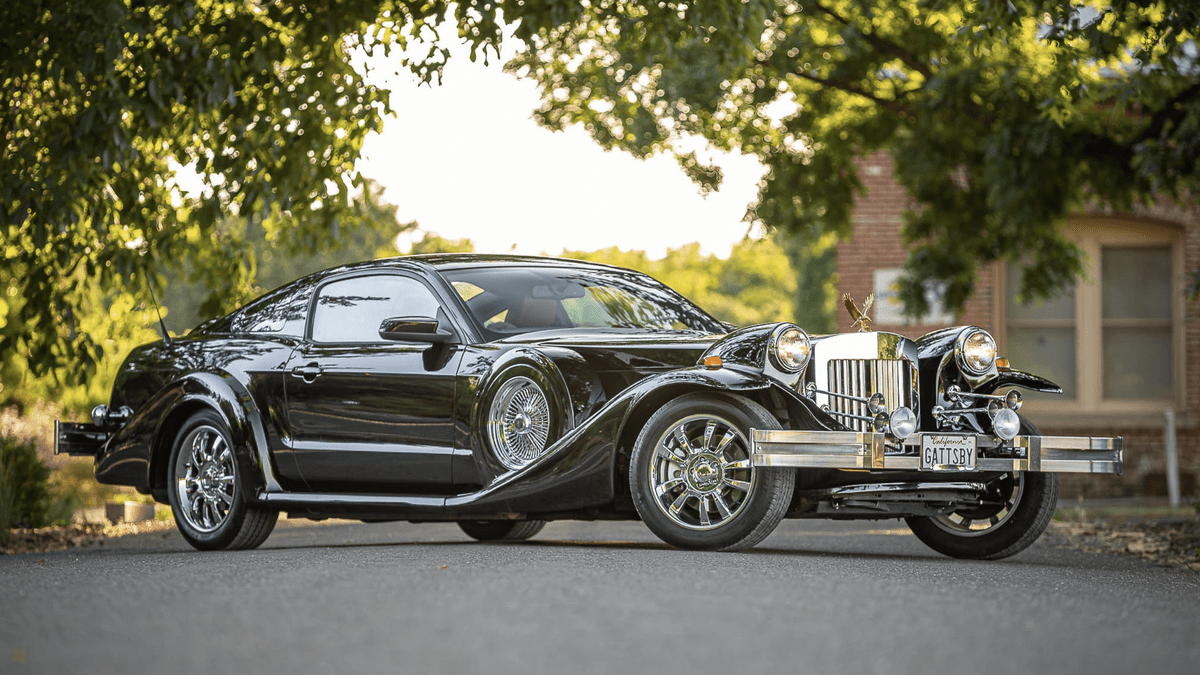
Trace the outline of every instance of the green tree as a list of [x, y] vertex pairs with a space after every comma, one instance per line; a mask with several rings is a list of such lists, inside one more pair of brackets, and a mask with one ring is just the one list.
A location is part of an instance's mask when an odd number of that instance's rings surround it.
[[[308, 274], [332, 267], [371, 259], [399, 255], [395, 240], [400, 234], [417, 228], [417, 222], [399, 223], [396, 216], [398, 207], [384, 200], [384, 189], [374, 180], [366, 179], [362, 193], [354, 198], [352, 207], [356, 215], [354, 227], [333, 226], [327, 240], [318, 247], [297, 246], [276, 246], [272, 234], [266, 232], [260, 223], [239, 217], [228, 217], [216, 225], [217, 235], [239, 242], [236, 248], [247, 251], [246, 260], [254, 262], [251, 286], [245, 295], [253, 297]], [[201, 321], [217, 314], [223, 307], [204, 306], [203, 302], [210, 293], [207, 276], [192, 263], [187, 263], [179, 273], [168, 276], [162, 299], [168, 317], [166, 323], [172, 331], [182, 334]]]
[[[0, 351], [7, 365], [18, 356], [36, 376], [64, 368], [85, 379], [105, 354], [105, 344], [83, 326], [85, 315], [96, 312], [94, 292], [99, 287], [104, 302], [138, 307], [168, 276], [181, 270], [206, 287], [199, 314], [211, 316], [251, 297], [259, 262], [244, 230], [220, 227], [232, 215], [260, 228], [273, 250], [323, 247], [337, 228], [353, 228], [359, 217], [351, 198], [364, 184], [354, 167], [364, 140], [390, 111], [390, 93], [365, 80], [366, 56], [395, 49], [394, 62], [426, 83], [439, 81], [452, 42], [466, 41], [472, 59], [496, 54], [507, 20], [517, 40], [532, 44], [558, 26], [588, 21], [595, 9], [562, 0], [527, 0], [502, 7], [492, 0], [412, 3], [405, 0], [335, 0], [331, 2], [212, 0], [51, 0], [0, 3], [0, 81], [6, 94], [0, 106], [0, 227], [5, 228], [4, 264], [0, 271]], [[704, 25], [748, 26], [761, 9], [757, 4], [705, 3], [686, 11], [672, 3], [648, 6], [639, 14], [657, 29], [647, 42], [661, 47]], [[711, 37], [707, 48], [720, 61], [747, 52], [743, 37], [733, 31]], [[181, 165], [199, 173], [206, 187], [198, 201], [180, 200], [175, 175]]]
[[633, 269], [646, 273], [673, 288], [721, 320], [741, 326], [774, 321], [793, 320], [798, 277], [786, 252], [773, 238], [758, 241], [747, 239], [734, 246], [728, 260], [702, 254], [698, 242], [668, 250], [664, 258], [652, 261], [643, 250], [622, 251], [615, 247], [588, 252], [578, 251], [562, 251], [562, 257], [599, 262]]
[[527, 49], [506, 67], [539, 83], [544, 100], [534, 115], [550, 129], [581, 123], [605, 148], [621, 148], [639, 157], [669, 151], [705, 190], [720, 185], [720, 170], [700, 163], [689, 149], [699, 137], [717, 148], [756, 154], [769, 169], [747, 218], [813, 242], [829, 231], [847, 236], [855, 193], [861, 189], [854, 158], [882, 149], [892, 152], [896, 177], [919, 204], [905, 219], [904, 236], [910, 251], [902, 296], [910, 313], [925, 313], [924, 283], [944, 281], [948, 306], [959, 309], [973, 290], [980, 265], [995, 260], [1032, 259], [1020, 283], [1026, 299], [1047, 298], [1081, 272], [1081, 251], [1062, 236], [1059, 227], [1070, 212], [1088, 204], [1128, 210], [1137, 202], [1184, 198], [1200, 191], [1200, 76], [1196, 40], [1200, 11], [1198, 3], [1137, 0], [1094, 2], [919, 0], [752, 0], [742, 3], [650, 3], [621, 0], [593, 0], [564, 12], [556, 26], [536, 30]]
[[410, 254], [453, 253], [474, 252], [474, 243], [469, 239], [448, 239], [431, 232], [424, 232], [420, 240], [414, 241]]
[[[361, 216], [350, 199], [364, 184], [354, 168], [364, 139], [390, 110], [388, 93], [363, 79], [362, 55], [400, 47], [399, 62], [425, 81], [437, 80], [448, 53], [444, 39], [467, 40], [475, 54], [501, 38], [496, 6], [488, 1], [410, 3], [399, 0], [339, 0], [332, 2], [209, 0], [56, 0], [0, 3], [0, 78], [5, 94], [0, 107], [0, 225], [5, 231], [0, 287], [8, 293], [0, 310], [0, 350], [6, 363], [18, 354], [37, 375], [65, 365], [86, 376], [105, 353], [102, 341], [83, 327], [85, 312], [93, 312], [93, 288], [142, 303], [149, 283], [161, 287], [162, 274], [188, 262], [208, 290], [205, 315], [244, 300], [254, 291], [255, 258], [240, 233], [222, 232], [219, 225], [230, 213], [252, 221], [277, 248], [320, 248], [338, 227], [352, 228]], [[179, 166], [190, 166], [202, 176], [207, 190], [197, 202], [180, 201], [174, 176]], [[449, 15], [452, 25], [439, 31], [438, 24]]]
[[811, 333], [832, 333], [837, 330], [836, 313], [839, 306], [837, 289], [836, 256], [838, 238], [835, 232], [828, 232], [815, 241], [807, 241], [798, 237], [788, 237], [781, 231], [776, 231], [773, 236], [788, 257], [796, 278], [796, 288], [794, 312], [792, 320]]

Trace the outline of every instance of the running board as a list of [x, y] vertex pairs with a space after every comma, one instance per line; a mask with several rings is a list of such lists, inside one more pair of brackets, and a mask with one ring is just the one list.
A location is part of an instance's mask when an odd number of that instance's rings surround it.
[[341, 517], [353, 519], [388, 517], [403, 520], [411, 519], [426, 520], [456, 520], [464, 517], [494, 519], [520, 519], [524, 514], [509, 512], [471, 512], [467, 514], [457, 510], [452, 514], [447, 511], [447, 507], [469, 501], [473, 494], [448, 497], [431, 496], [318, 493], [260, 492], [257, 496], [259, 503], [302, 516], [307, 513], [327, 517]]

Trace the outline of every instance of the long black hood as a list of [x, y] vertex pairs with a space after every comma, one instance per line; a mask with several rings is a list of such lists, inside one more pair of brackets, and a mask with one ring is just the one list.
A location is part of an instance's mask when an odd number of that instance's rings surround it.
[[507, 338], [501, 343], [566, 348], [579, 353], [599, 372], [633, 372], [648, 374], [693, 366], [707, 348], [724, 336], [689, 332], [629, 329], [606, 329], [582, 330], [581, 329], [540, 331]]

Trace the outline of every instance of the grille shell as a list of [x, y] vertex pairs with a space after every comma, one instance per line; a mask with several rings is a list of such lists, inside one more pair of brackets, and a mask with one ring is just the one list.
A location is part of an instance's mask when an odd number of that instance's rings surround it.
[[[902, 406], [918, 411], [914, 365], [910, 361], [903, 359], [833, 359], [828, 361], [827, 372], [828, 391], [866, 399], [875, 393], [882, 393], [888, 413]], [[869, 418], [873, 417], [866, 403], [827, 395], [829, 410], [834, 413], [845, 413]], [[858, 431], [873, 431], [872, 424], [866, 420], [835, 415], [845, 426]]]

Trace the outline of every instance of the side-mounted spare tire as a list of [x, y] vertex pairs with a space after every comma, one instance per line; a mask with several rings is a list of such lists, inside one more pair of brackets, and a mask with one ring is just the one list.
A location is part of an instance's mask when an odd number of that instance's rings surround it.
[[522, 469], [543, 455], [571, 426], [569, 397], [561, 375], [551, 362], [540, 363], [522, 360], [503, 367], [487, 385], [481, 399], [483, 407], [481, 425], [486, 446], [502, 471]]
[[252, 549], [263, 543], [273, 530], [278, 518], [278, 510], [248, 503], [240, 480], [238, 463], [229, 431], [222, 417], [212, 410], [204, 410], [190, 417], [179, 430], [172, 447], [168, 467], [168, 497], [179, 531], [189, 544], [200, 550]]
[[779, 525], [791, 501], [795, 484], [794, 469], [751, 467], [749, 435], [751, 429], [780, 429], [780, 424], [767, 410], [746, 398], [699, 392], [670, 401], [651, 416], [637, 438], [630, 463], [630, 488], [635, 506], [643, 521], [660, 539], [676, 547], [688, 549], [738, 551], [757, 545]]

